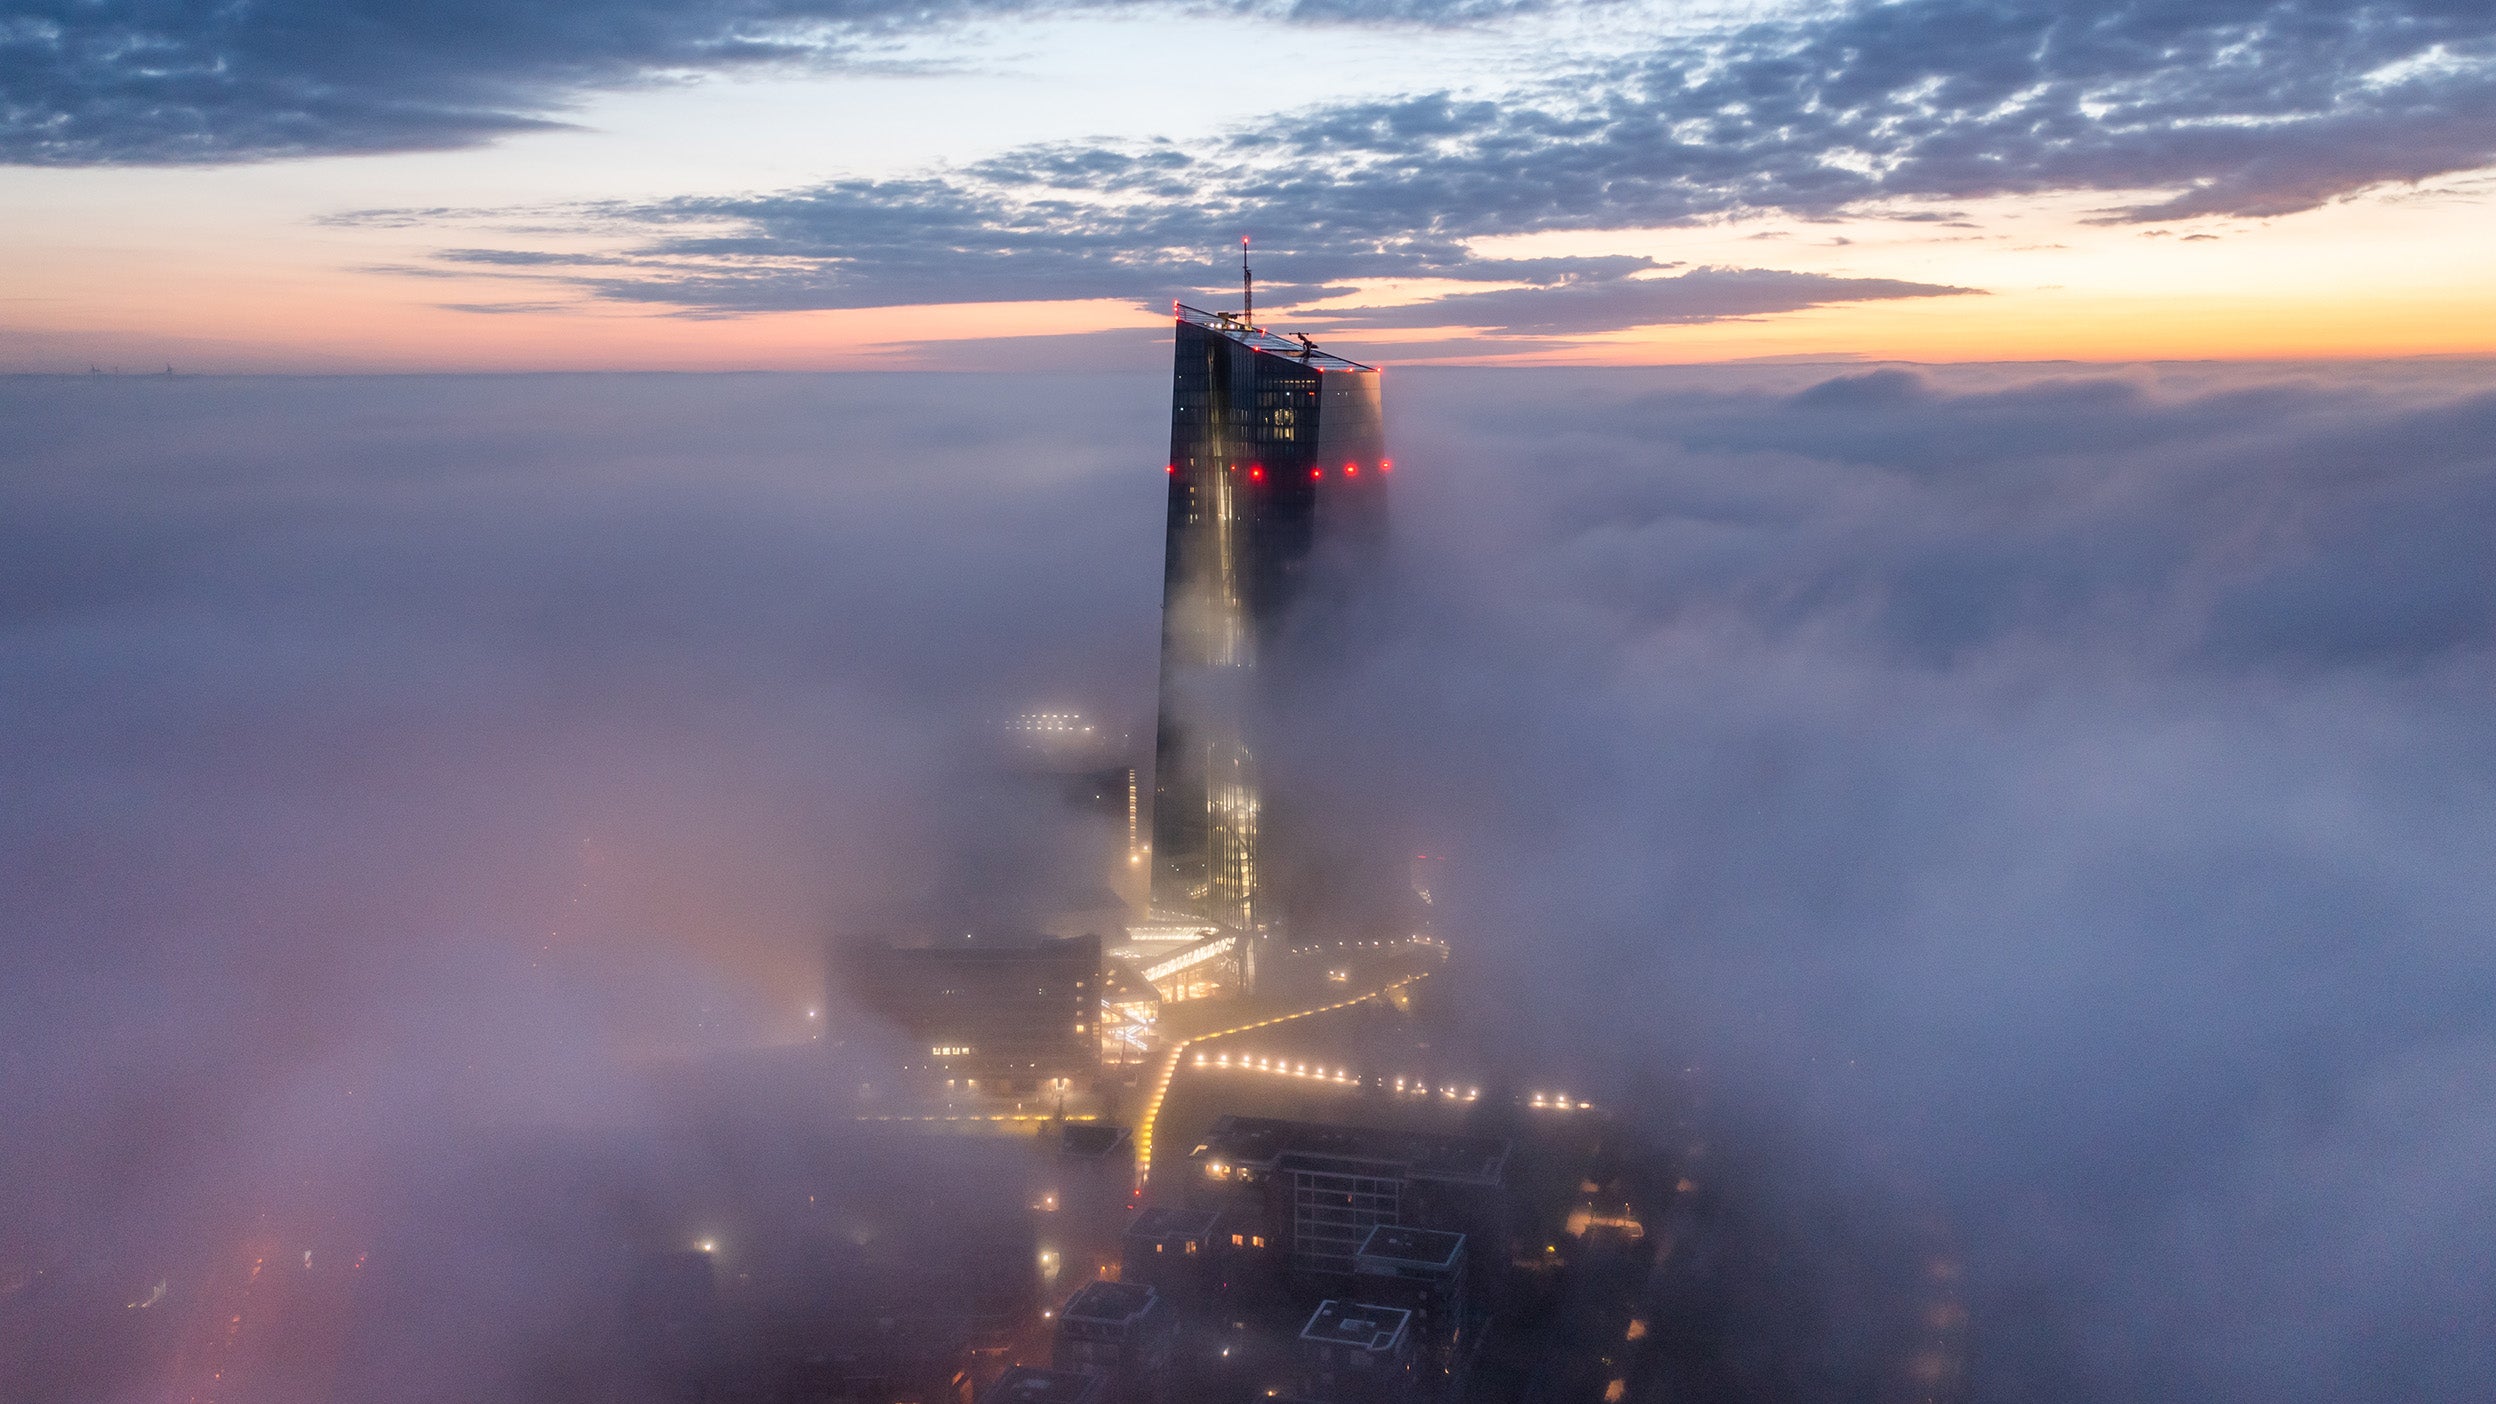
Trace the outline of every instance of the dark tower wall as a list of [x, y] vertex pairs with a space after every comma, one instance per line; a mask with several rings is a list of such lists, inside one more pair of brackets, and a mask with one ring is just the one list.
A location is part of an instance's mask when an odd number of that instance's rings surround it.
[[1356, 551], [1383, 532], [1385, 460], [1377, 373], [1328, 355], [1294, 352], [1277, 338], [1183, 313], [1177, 324], [1168, 498], [1159, 714], [1155, 742], [1152, 895], [1153, 906], [1249, 929], [1258, 918], [1258, 842], [1263, 806], [1246, 737], [1257, 670], [1281, 663], [1274, 651], [1282, 624], [1311, 578], [1312, 563], [1338, 539]]

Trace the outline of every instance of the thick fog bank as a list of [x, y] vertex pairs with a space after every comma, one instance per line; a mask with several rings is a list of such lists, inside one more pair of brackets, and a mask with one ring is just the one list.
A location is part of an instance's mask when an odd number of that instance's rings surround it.
[[1324, 703], [1330, 725], [1282, 730], [1305, 777], [1356, 811], [1396, 794], [1424, 842], [1449, 855], [1457, 940], [1513, 967], [1516, 1035], [1618, 1091], [1670, 1066], [1692, 1068], [1720, 1114], [1788, 1155], [1795, 1217], [1834, 1238], [1869, 1231], [1848, 1216], [1938, 1202], [1963, 1249], [1977, 1395], [2008, 1400], [2474, 1398], [2496, 1386], [2496, 942], [2496, 804], [2496, 396], [2485, 366], [1718, 372], [1606, 377], [1397, 377], [1405, 586], [1369, 669]]
[[[2486, 366], [2409, 367], [1389, 373], [1398, 559], [1343, 671], [1291, 698], [1266, 743], [1270, 774], [1343, 842], [1444, 855], [1442, 919], [1463, 960], [1496, 962], [1514, 994], [1507, 1039], [1615, 1103], [1660, 1078], [1699, 1088], [1727, 1130], [1779, 1148], [1784, 1178], [1757, 1191], [1845, 1234], [1907, 1202], [1938, 1209], [1963, 1260], [1979, 1396], [2023, 1400], [2475, 1398], [2496, 1392], [2496, 872], [2495, 395]], [[436, 1198], [373, 1191], [458, 1147], [490, 1160], [506, 1127], [598, 1138], [600, 1174], [700, 1180], [671, 1146], [716, 1144], [641, 1075], [652, 1056], [807, 1038], [825, 932], [940, 911], [1014, 912], [1063, 877], [1046, 835], [979, 749], [1005, 714], [1060, 703], [1145, 720], [1157, 637], [1165, 387], [1152, 377], [832, 377], [0, 381], [0, 1037], [0, 1251], [10, 1265], [214, 1254], [224, 1223], [315, 1211], [423, 1222]], [[507, 1294], [562, 1270], [554, 1255], [481, 1273]], [[830, 1007], [834, 1038], [873, 1034]]]

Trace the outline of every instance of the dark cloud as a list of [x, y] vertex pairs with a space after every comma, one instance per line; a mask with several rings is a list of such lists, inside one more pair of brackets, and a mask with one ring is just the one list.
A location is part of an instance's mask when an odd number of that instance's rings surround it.
[[[1239, 227], [1228, 215], [1182, 198], [1185, 183], [1155, 178], [1151, 205], [1113, 209], [1068, 199], [1028, 200], [946, 179], [839, 182], [816, 189], [753, 197], [687, 197], [641, 206], [607, 204], [571, 212], [573, 219], [611, 232], [620, 226], [650, 237], [629, 247], [599, 255], [476, 245], [443, 250], [434, 269], [509, 271], [521, 277], [555, 279], [603, 298], [728, 313], [964, 302], [1136, 298], [1139, 289], [1190, 292], [1236, 254]], [[1349, 250], [1315, 260], [1297, 237], [1256, 253], [1264, 296], [1282, 301], [1340, 295], [1349, 289], [1329, 280], [1396, 275], [1546, 285], [1657, 268], [1642, 256], [1478, 257], [1457, 241], [1408, 240], [1366, 256]], [[337, 218], [399, 227], [406, 212], [378, 209]], [[1041, 165], [1059, 165], [1066, 154], [1055, 147], [1034, 155]], [[1127, 173], [1150, 163], [1121, 158], [1105, 165]]]
[[2289, 214], [2369, 188], [2481, 168], [2496, 157], [2496, 22], [2482, 6], [2239, 0], [2185, 7], [2079, 6], [2030, 0], [1911, 0], [1818, 12], [1658, 43], [1652, 51], [1495, 96], [1418, 95], [1331, 105], [1275, 117], [1190, 148], [1167, 143], [1032, 146], [912, 181], [846, 182], [748, 198], [669, 200], [574, 211], [573, 218], [626, 241], [573, 273], [599, 295], [726, 311], [946, 300], [1119, 295], [1200, 287], [1239, 230], [1257, 233], [1278, 300], [1364, 276], [1544, 281], [1504, 261], [1474, 258], [1470, 242], [1488, 237], [1655, 226], [1772, 209], [1817, 220], [1897, 202], [2070, 192], [2154, 193], [2147, 202], [2107, 210], [2110, 221]]
[[33, 164], [221, 162], [307, 155], [456, 148], [548, 126], [567, 97], [586, 88], [636, 81], [659, 68], [751, 67], [813, 55], [809, 24], [878, 18], [879, 7], [714, 0], [709, 3], [594, 3], [517, 6], [451, 3], [96, 4], [31, 0], [13, 6], [0, 40], [0, 157]]
[[1579, 335], [1653, 325], [1698, 323], [1795, 311], [1834, 303], [1969, 294], [1971, 289], [1887, 279], [1851, 278], [1782, 271], [1709, 267], [1664, 277], [1575, 280], [1550, 287], [1456, 294], [1423, 302], [1311, 315], [1312, 326], [1343, 330], [1390, 327], [1473, 327], [1504, 335]]
[[[559, 125], [565, 108], [585, 93], [699, 74], [792, 66], [836, 69], [876, 61], [882, 40], [979, 15], [1117, 7], [1045, 0], [562, 0], [522, 6], [451, 0], [265, 0], [251, 4], [205, 5], [126, 0], [17, 0], [0, 13], [0, 161], [25, 164], [182, 164], [458, 148]], [[1250, 12], [1303, 22], [1435, 24], [1465, 22], [1525, 8], [1512, 0], [1301, 0], [1290, 5], [1208, 4], [1192, 8]]]

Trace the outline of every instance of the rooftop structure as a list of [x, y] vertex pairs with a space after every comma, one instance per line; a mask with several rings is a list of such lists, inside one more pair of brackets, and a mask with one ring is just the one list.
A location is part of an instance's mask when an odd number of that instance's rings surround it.
[[1187, 1243], [1203, 1244], [1210, 1241], [1220, 1220], [1219, 1211], [1213, 1209], [1166, 1205], [1147, 1208], [1125, 1229], [1123, 1237], [1130, 1246], [1143, 1245], [1146, 1252], [1154, 1251], [1151, 1245], [1162, 1245], [1164, 1251], [1186, 1252]]
[[1254, 350], [1287, 357], [1324, 371], [1374, 372], [1376, 368], [1319, 348], [1307, 337], [1283, 335], [1264, 328], [1251, 327], [1239, 316], [1225, 312], [1211, 312], [1175, 303], [1173, 313], [1180, 322], [1221, 333]]
[[1053, 1362], [1059, 1369], [1080, 1369], [1100, 1376], [1106, 1384], [1105, 1398], [1117, 1404], [1147, 1404], [1162, 1397], [1177, 1329], [1176, 1311], [1152, 1287], [1124, 1281], [1095, 1281], [1080, 1289], [1058, 1312]]
[[1403, 1309], [1328, 1299], [1320, 1305], [1303, 1328], [1300, 1339], [1308, 1343], [1350, 1348], [1375, 1354], [1391, 1352], [1403, 1342], [1412, 1314]]
[[1465, 1236], [1459, 1233], [1411, 1227], [1381, 1225], [1373, 1228], [1357, 1251], [1357, 1270], [1365, 1274], [1420, 1278], [1437, 1277], [1458, 1268], [1465, 1248]]
[[1225, 1256], [1220, 1252], [1216, 1233], [1222, 1217], [1216, 1209], [1157, 1205], [1142, 1212], [1122, 1234], [1121, 1275], [1125, 1282], [1148, 1284], [1169, 1295], [1181, 1306], [1206, 1293], [1216, 1273], [1215, 1263]]
[[1216, 1122], [1190, 1156], [1211, 1179], [1252, 1178], [1273, 1173], [1287, 1154], [1303, 1159], [1318, 1157], [1396, 1164], [1408, 1178], [1491, 1187], [1502, 1182], [1511, 1145], [1505, 1139], [1483, 1136], [1451, 1135], [1226, 1114]]
[[1068, 1300], [1060, 1314], [1061, 1322], [1111, 1327], [1122, 1329], [1151, 1311], [1157, 1299], [1156, 1294], [1149, 1286], [1121, 1281], [1096, 1281], [1085, 1285]]
[[1097, 1404], [1106, 1397], [1105, 1381], [1098, 1375], [1076, 1370], [1044, 1369], [1014, 1365], [978, 1396], [978, 1404]]
[[1256, 1191], [1278, 1229], [1288, 1223], [1291, 1270], [1303, 1275], [1342, 1276], [1357, 1272], [1360, 1255], [1377, 1228], [1449, 1227], [1490, 1233], [1498, 1241], [1509, 1142], [1491, 1137], [1448, 1135], [1226, 1115], [1190, 1155], [1194, 1186]]
[[1303, 1360], [1309, 1395], [1325, 1404], [1393, 1404], [1411, 1397], [1412, 1367], [1416, 1353], [1411, 1313], [1403, 1308], [1331, 1299], [1319, 1305], [1301, 1331], [1298, 1350]]

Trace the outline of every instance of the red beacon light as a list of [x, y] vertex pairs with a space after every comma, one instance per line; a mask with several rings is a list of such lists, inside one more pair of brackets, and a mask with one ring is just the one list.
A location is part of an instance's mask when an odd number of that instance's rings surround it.
[[1252, 465], [1250, 472], [1250, 476], [1252, 480], [1262, 480], [1264, 473], [1261, 465]]
[[1310, 477], [1313, 482], [1321, 479], [1323, 475], [1321, 469], [1312, 468], [1310, 472]]
[[1358, 472], [1357, 465], [1351, 462], [1347, 462], [1344, 466], [1344, 474], [1348, 477], [1352, 477], [1357, 476]]
[[1379, 466], [1379, 471], [1383, 474], [1391, 472], [1392, 468], [1392, 461], [1387, 459], [1381, 459]]
[[1174, 462], [1166, 467], [1166, 473], [1175, 477], [1177, 470]]

